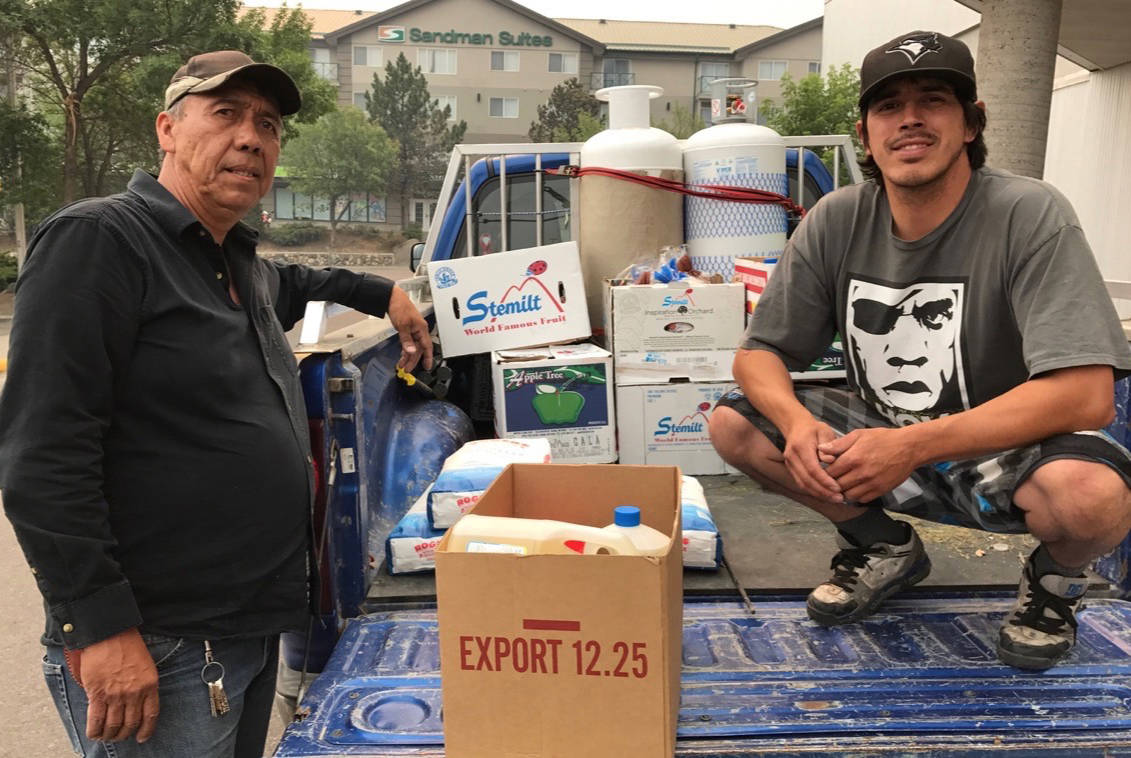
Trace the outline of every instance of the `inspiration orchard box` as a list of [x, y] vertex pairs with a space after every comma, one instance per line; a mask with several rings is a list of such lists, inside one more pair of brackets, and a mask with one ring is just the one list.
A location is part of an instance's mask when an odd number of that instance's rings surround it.
[[681, 281], [663, 285], [606, 285], [605, 332], [609, 350], [613, 353], [617, 384], [660, 381], [679, 376], [694, 381], [729, 379], [735, 351], [744, 333], [744, 289], [742, 284], [693, 284]]
[[564, 463], [613, 463], [616, 459], [615, 420], [611, 355], [596, 345], [583, 344], [498, 351], [492, 352], [492, 368], [496, 434], [501, 438], [541, 437], [548, 440], [554, 461]]
[[615, 506], [630, 503], [640, 507], [643, 523], [673, 538], [663, 556], [448, 552], [450, 533], [441, 542], [436, 555], [436, 579], [446, 754], [463, 758], [601, 756], [671, 756], [674, 752], [680, 693], [682, 610], [682, 542], [680, 528], [680, 476], [678, 468], [590, 464], [510, 464], [472, 509], [474, 514], [569, 521], [595, 527], [610, 524]]
[[498, 350], [588, 339], [591, 333], [577, 242], [555, 244], [429, 264], [428, 273], [438, 331], [444, 354], [450, 357]]

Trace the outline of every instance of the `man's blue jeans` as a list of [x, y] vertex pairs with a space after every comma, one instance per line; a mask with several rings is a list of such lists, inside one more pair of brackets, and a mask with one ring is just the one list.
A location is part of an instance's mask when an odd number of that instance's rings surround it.
[[220, 640], [212, 643], [214, 658], [226, 667], [223, 682], [232, 710], [224, 717], [214, 718], [210, 713], [208, 689], [199, 676], [205, 663], [203, 643], [151, 634], [142, 634], [159, 673], [159, 716], [155, 732], [147, 742], [139, 745], [133, 737], [117, 743], [93, 742], [85, 736], [87, 701], [86, 693], [72, 677], [64, 662], [62, 647], [48, 646], [43, 663], [45, 678], [75, 752], [88, 758], [262, 758], [274, 693], [278, 655], [278, 636], [236, 640]]

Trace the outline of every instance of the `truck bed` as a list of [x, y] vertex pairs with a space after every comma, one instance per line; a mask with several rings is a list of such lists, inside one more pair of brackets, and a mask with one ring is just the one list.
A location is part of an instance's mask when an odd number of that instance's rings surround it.
[[[752, 594], [804, 594], [830, 576], [829, 561], [836, 550], [833, 530], [823, 517], [778, 495], [766, 491], [743, 475], [697, 476], [703, 486], [708, 504], [721, 533], [726, 559], [739, 584]], [[911, 519], [923, 540], [933, 563], [932, 574], [920, 585], [925, 588], [1016, 588], [1023, 562], [1037, 543], [1028, 535], [1001, 535]], [[376, 609], [391, 601], [412, 600], [432, 601], [436, 595], [433, 574], [391, 576], [383, 569], [377, 573], [369, 591], [368, 608]], [[706, 571], [685, 570], [684, 587], [686, 594], [735, 593], [735, 586], [726, 570]]]
[[[739, 756], [771, 753], [797, 755], [922, 752], [972, 755], [996, 749], [1064, 755], [1096, 755], [1115, 748], [1131, 748], [1131, 604], [1121, 600], [1095, 599], [1080, 616], [1080, 642], [1067, 662], [1044, 673], [1022, 672], [997, 663], [994, 650], [998, 626], [1012, 601], [1005, 594], [933, 592], [893, 600], [865, 623], [823, 630], [806, 619], [803, 598], [759, 599], [752, 616], [734, 599], [689, 598], [684, 607], [683, 676], [677, 755]], [[437, 628], [434, 608], [379, 612], [350, 622], [327, 667], [302, 702], [310, 714], [287, 730], [276, 756], [444, 755]]]
[[[1096, 577], [1087, 610], [1082, 613], [1079, 646], [1067, 662], [1045, 673], [1027, 673], [998, 664], [995, 654], [997, 629], [1012, 600], [1021, 565], [1034, 543], [1027, 535], [997, 535], [915, 521], [935, 565], [931, 576], [918, 588], [889, 602], [867, 622], [825, 630], [807, 620], [803, 596], [826, 577], [833, 546], [831, 529], [820, 517], [737, 476], [700, 477], [723, 538], [725, 555], [739, 584], [750, 594], [754, 613], [747, 609], [727, 571], [684, 571], [683, 689], [677, 755], [702, 756], [869, 754], [920, 752], [971, 755], [1006, 748], [1022, 754], [1091, 755], [1131, 748], [1131, 602], [1103, 598], [1107, 586]], [[349, 623], [329, 663], [302, 701], [304, 720], [288, 727], [277, 756], [444, 756], [434, 581], [431, 574], [392, 577], [381, 571], [368, 595], [367, 615]]]

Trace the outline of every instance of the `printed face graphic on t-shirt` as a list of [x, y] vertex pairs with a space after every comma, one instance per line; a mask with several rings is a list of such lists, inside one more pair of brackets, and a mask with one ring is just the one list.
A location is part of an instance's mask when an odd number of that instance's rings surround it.
[[[966, 389], [962, 368], [960, 347], [964, 284], [951, 282], [920, 282], [899, 288], [853, 279], [849, 285], [846, 323], [849, 352], [860, 386], [892, 421], [925, 419], [966, 406]], [[914, 419], [906, 418], [909, 411]]]

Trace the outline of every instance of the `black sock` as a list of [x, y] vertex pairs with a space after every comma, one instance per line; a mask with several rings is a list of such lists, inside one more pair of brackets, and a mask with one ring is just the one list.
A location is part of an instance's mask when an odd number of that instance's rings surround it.
[[1087, 564], [1077, 567], [1066, 566], [1055, 561], [1049, 552], [1045, 544], [1041, 543], [1030, 557], [1034, 568], [1035, 576], [1039, 577], [1049, 573], [1067, 577], [1077, 577], [1082, 576]]
[[882, 542], [892, 544], [903, 544], [910, 538], [911, 526], [905, 522], [894, 520], [880, 507], [870, 506], [860, 515], [835, 524], [839, 532], [853, 543], [862, 547]]

